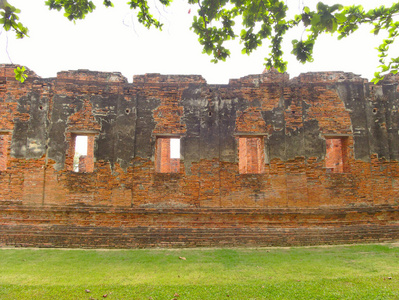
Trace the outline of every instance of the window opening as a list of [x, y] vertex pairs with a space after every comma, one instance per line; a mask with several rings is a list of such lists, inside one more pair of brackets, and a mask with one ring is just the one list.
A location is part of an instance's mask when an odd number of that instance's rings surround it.
[[6, 171], [7, 169], [7, 160], [8, 140], [8, 136], [6, 135], [0, 135], [0, 171]]
[[347, 144], [345, 138], [326, 138], [326, 159], [325, 157], [327, 171], [334, 173], [341, 173], [345, 172], [347, 163], [346, 164], [347, 158]]
[[94, 140], [94, 136], [80, 135], [76, 135], [75, 137], [73, 161], [73, 172], [92, 172], [94, 168], [93, 148]]
[[179, 173], [180, 169], [180, 138], [157, 138], [156, 155], [156, 172], [161, 173]]
[[240, 174], [259, 174], [264, 173], [264, 153], [263, 138], [259, 137], [239, 137], [239, 170]]

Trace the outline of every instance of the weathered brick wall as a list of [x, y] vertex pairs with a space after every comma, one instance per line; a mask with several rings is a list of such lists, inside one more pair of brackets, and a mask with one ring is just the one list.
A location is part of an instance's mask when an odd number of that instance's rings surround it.
[[[89, 247], [119, 247], [219, 245], [272, 245], [338, 243], [397, 239], [399, 235], [399, 112], [398, 77], [392, 76], [377, 86], [353, 74], [340, 72], [308, 73], [290, 80], [288, 75], [273, 71], [232, 80], [228, 85], [208, 85], [201, 76], [185, 76], [150, 74], [135, 76], [132, 84], [118, 73], [103, 73], [84, 70], [60, 72], [56, 78], [42, 79], [31, 71], [24, 85], [15, 81], [12, 65], [0, 65], [0, 244], [7, 245]], [[80, 172], [73, 171], [76, 135], [88, 136], [87, 156], [81, 159]], [[180, 158], [172, 157], [170, 145], [172, 139], [180, 139]]]

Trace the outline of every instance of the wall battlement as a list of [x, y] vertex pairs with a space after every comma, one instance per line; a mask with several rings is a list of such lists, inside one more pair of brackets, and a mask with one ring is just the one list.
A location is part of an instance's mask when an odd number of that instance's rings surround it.
[[55, 78], [43, 79], [28, 69], [28, 78], [22, 85], [14, 79], [13, 65], [0, 65], [0, 245], [55, 247], [139, 247], [307, 245], [311, 244], [383, 241], [399, 238], [399, 107], [398, 77], [391, 76], [377, 86], [354, 74], [341, 72], [306, 73], [292, 79], [273, 70], [264, 73], [231, 80], [227, 85], [210, 85], [199, 75], [172, 75], [150, 74], [135, 76], [131, 84], [119, 73], [94, 72], [85, 70], [59, 72]]

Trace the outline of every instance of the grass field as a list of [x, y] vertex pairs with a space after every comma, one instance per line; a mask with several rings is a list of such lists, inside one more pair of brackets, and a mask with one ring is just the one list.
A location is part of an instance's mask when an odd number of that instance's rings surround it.
[[178, 300], [191, 299], [399, 299], [399, 244], [384, 244], [382, 245], [367, 245], [297, 248], [223, 249], [139, 250], [68, 250], [46, 249], [0, 249], [0, 299], [105, 299], [146, 299]]

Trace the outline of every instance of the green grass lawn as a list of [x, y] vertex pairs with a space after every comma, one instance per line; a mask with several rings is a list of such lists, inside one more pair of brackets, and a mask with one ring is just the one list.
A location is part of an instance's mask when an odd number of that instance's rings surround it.
[[367, 245], [297, 248], [221, 249], [137, 250], [69, 250], [47, 249], [0, 249], [0, 299], [104, 299], [104, 294], [109, 299], [215, 299], [399, 299], [399, 245], [385, 244], [383, 245]]

